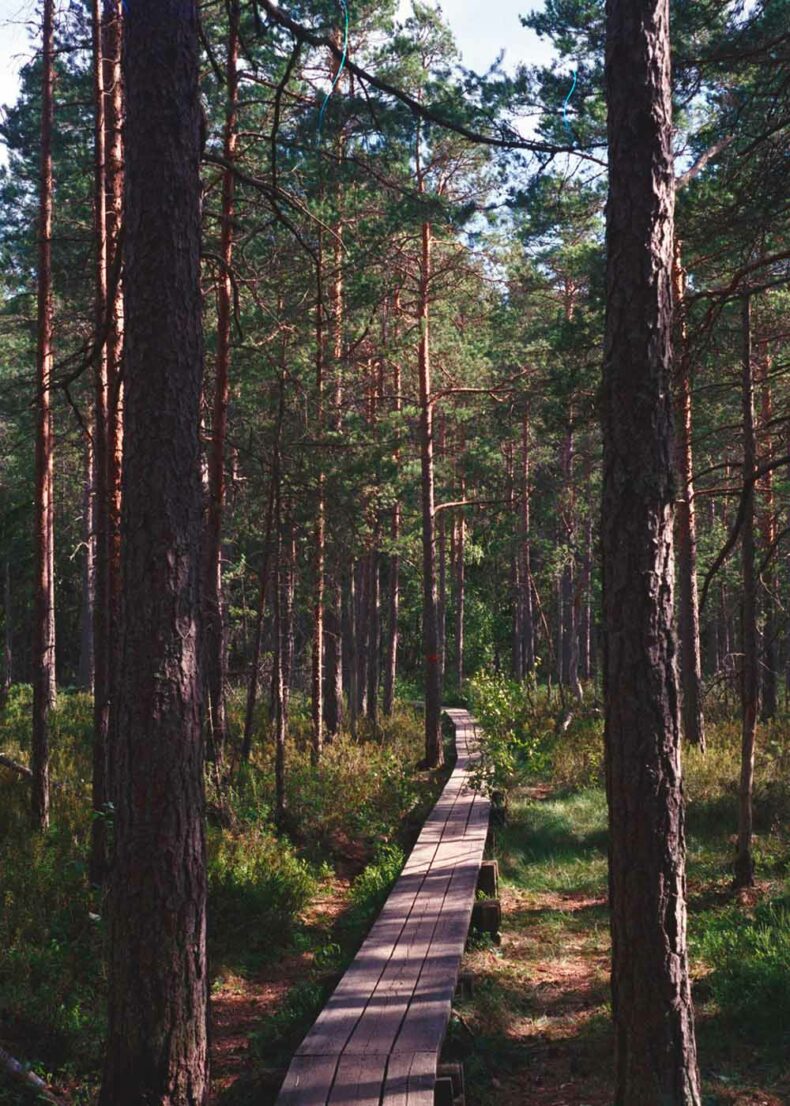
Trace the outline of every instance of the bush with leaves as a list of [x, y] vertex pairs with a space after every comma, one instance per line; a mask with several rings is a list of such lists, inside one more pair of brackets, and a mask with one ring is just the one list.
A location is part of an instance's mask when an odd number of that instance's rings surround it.
[[480, 759], [473, 775], [474, 785], [488, 793], [505, 792], [522, 783], [529, 777], [538, 775], [545, 769], [552, 741], [551, 724], [544, 711], [537, 709], [537, 688], [532, 680], [518, 682], [499, 673], [486, 670], [479, 673], [469, 682], [470, 708], [480, 727]]

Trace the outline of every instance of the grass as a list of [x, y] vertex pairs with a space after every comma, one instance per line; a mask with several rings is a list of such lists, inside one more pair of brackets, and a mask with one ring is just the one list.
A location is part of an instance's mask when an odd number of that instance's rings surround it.
[[[606, 894], [606, 802], [600, 786], [556, 792], [546, 786], [521, 789], [511, 800], [508, 823], [495, 846], [500, 862], [504, 916], [503, 945], [468, 952], [466, 968], [476, 978], [473, 996], [459, 1003], [450, 1043], [450, 1052], [465, 1061], [470, 1104], [528, 1101], [534, 1106], [562, 1103], [601, 1106], [611, 1101], [610, 1079], [612, 1044], [608, 982], [610, 948]], [[729, 890], [732, 822], [723, 817], [725, 809], [699, 778], [713, 769], [699, 768], [691, 776], [692, 799], [688, 820], [689, 934], [701, 1064], [707, 1106], [717, 1103], [780, 1103], [789, 1092], [787, 1054], [790, 1047], [790, 887], [786, 878], [790, 841], [780, 828], [758, 837], [759, 897], [736, 901]], [[763, 825], [771, 825], [770, 811], [763, 809]]]

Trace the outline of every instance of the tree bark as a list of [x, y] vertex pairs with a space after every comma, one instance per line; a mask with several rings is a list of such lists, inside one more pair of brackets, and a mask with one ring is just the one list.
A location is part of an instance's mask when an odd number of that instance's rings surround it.
[[670, 391], [672, 307], [673, 174], [668, 0], [607, 0], [606, 86], [609, 148], [609, 194], [607, 206], [607, 302], [602, 413], [604, 448], [602, 523], [605, 628], [605, 747], [610, 839], [609, 876], [612, 942], [612, 1000], [616, 1047], [614, 1106], [701, 1106], [686, 941], [684, 804], [681, 785], [676, 646], [673, 630], [673, 464]]
[[369, 606], [368, 663], [367, 716], [376, 732], [378, 724], [378, 697], [380, 677], [380, 597], [379, 556], [376, 540], [368, 556]]
[[[317, 498], [314, 525], [314, 577], [311, 682], [312, 745], [311, 752], [313, 764], [319, 763], [323, 744], [323, 713], [324, 632], [326, 513], [326, 480], [322, 458], [317, 476]], [[317, 295], [315, 312], [317, 426], [320, 435], [324, 425], [324, 376], [323, 289], [322, 256], [320, 246], [316, 275]]]
[[34, 584], [34, 619], [32, 641], [33, 692], [33, 717], [31, 763], [33, 774], [32, 815], [35, 826], [43, 830], [49, 826], [49, 717], [53, 702], [52, 688], [55, 681], [55, 647], [53, 631], [54, 603], [53, 555], [54, 539], [53, 514], [53, 442], [51, 403], [53, 307], [52, 280], [52, 208], [53, 204], [52, 141], [54, 120], [54, 0], [44, 0], [42, 32], [42, 86], [38, 264], [38, 314], [35, 485]]
[[[397, 499], [392, 508], [390, 532], [393, 550], [389, 559], [388, 572], [388, 618], [383, 696], [383, 712], [386, 717], [391, 717], [394, 706], [398, 659], [400, 589], [400, 560], [398, 549], [401, 526], [401, 511], [400, 504]], [[396, 362], [393, 366], [392, 388], [394, 399], [394, 413], [399, 417], [403, 408], [401, 384], [401, 371], [400, 364]], [[393, 312], [397, 326], [400, 315], [400, 294], [397, 290], [393, 299]], [[400, 469], [400, 450], [396, 448], [394, 456], [395, 466]]]
[[[332, 543], [330, 566], [326, 587], [327, 597], [324, 633], [325, 672], [324, 677], [324, 721], [327, 735], [336, 735], [341, 728], [343, 716], [343, 699], [342, 568], [342, 545], [338, 539]], [[344, 304], [343, 263], [343, 220], [339, 217], [336, 224], [333, 257], [333, 277], [331, 287], [331, 329], [332, 371], [331, 418], [333, 431], [339, 436], [342, 429]], [[338, 139], [338, 156], [342, 161], [344, 148], [342, 133]], [[338, 187], [337, 202], [339, 207], [342, 202], [342, 189]]]
[[[776, 642], [777, 632], [777, 605], [775, 559], [767, 567], [762, 576], [764, 587], [764, 611], [761, 716], [764, 721], [774, 719], [777, 711], [777, 677], [778, 663]], [[766, 356], [763, 366], [763, 377], [761, 387], [761, 420], [762, 428], [761, 461], [770, 462], [773, 458], [772, 435], [773, 408], [770, 377], [770, 358]], [[768, 471], [762, 482], [763, 508], [761, 512], [762, 538], [766, 556], [773, 549], [777, 535], [773, 477], [773, 471]]]
[[95, 427], [85, 440], [85, 471], [83, 493], [83, 555], [81, 569], [82, 591], [80, 613], [80, 649], [77, 673], [77, 686], [93, 695], [94, 689], [94, 637], [93, 630], [95, 597]]
[[676, 317], [675, 337], [678, 346], [675, 357], [675, 414], [677, 467], [679, 475], [679, 495], [676, 502], [676, 520], [679, 634], [682, 714], [683, 732], [686, 740], [704, 750], [705, 742], [702, 700], [702, 682], [697, 575], [697, 550], [696, 513], [693, 482], [691, 362], [688, 349], [685, 309], [685, 272], [682, 267], [680, 253], [681, 243], [676, 239], [673, 257], [674, 302]]
[[[272, 527], [273, 523], [275, 499], [279, 485], [279, 444], [275, 449], [275, 457], [270, 480], [270, 485], [265, 524], [264, 547], [261, 569], [259, 575], [259, 596], [257, 605], [252, 657], [246, 702], [245, 721], [241, 754], [242, 761], [248, 762], [251, 753], [263, 631], [266, 596], [270, 575]], [[283, 382], [281, 377], [280, 392], [280, 422], [282, 413], [282, 402]]]
[[759, 677], [757, 615], [757, 584], [755, 566], [755, 485], [752, 476], [757, 464], [754, 407], [754, 386], [752, 362], [750, 310], [750, 297], [743, 298], [742, 318], [743, 338], [742, 369], [743, 469], [745, 485], [745, 509], [741, 531], [742, 559], [741, 637], [742, 641], [741, 686], [742, 735], [737, 852], [735, 862], [735, 887], [747, 887], [754, 885], [754, 861], [752, 852], [754, 759], [757, 722]]
[[357, 662], [357, 714], [366, 717], [368, 712], [368, 678], [369, 656], [368, 646], [370, 625], [369, 616], [369, 556], [365, 555], [358, 560], [354, 567], [356, 579], [355, 597], [356, 601], [354, 625], [355, 633], [355, 654]]
[[227, 8], [229, 21], [226, 69], [226, 108], [223, 155], [226, 167], [223, 172], [220, 255], [221, 271], [218, 285], [216, 374], [213, 407], [211, 449], [209, 455], [209, 493], [205, 545], [204, 614], [204, 656], [210, 739], [209, 758], [222, 762], [227, 736], [227, 724], [225, 698], [226, 658], [222, 579], [222, 525], [225, 496], [225, 461], [229, 391], [230, 350], [233, 291], [231, 275], [233, 258], [233, 232], [235, 208], [235, 166], [237, 138], [238, 65], [240, 0], [229, 0]]
[[[465, 555], [466, 523], [463, 510], [460, 510], [456, 524], [455, 570], [455, 682], [459, 692], [462, 687], [465, 676], [464, 658], [465, 646], [465, 566], [464, 561]], [[465, 496], [465, 484], [462, 477], [460, 488], [462, 500]]]
[[115, 852], [109, 899], [109, 1022], [100, 1106], [204, 1106], [208, 1090], [207, 1010], [208, 988], [205, 937], [206, 894], [201, 689], [198, 655], [201, 561], [200, 397], [203, 358], [200, 277], [200, 129], [198, 17], [195, 0], [135, 0], [125, 27], [123, 69], [127, 102], [126, 131], [125, 318], [126, 322], [122, 554], [124, 568], [122, 670], [118, 716], [118, 772]]
[[421, 229], [421, 255], [418, 304], [419, 342], [418, 355], [420, 422], [422, 514], [423, 580], [423, 638], [425, 669], [425, 760], [428, 767], [440, 767], [443, 761], [443, 750], [441, 734], [441, 680], [437, 582], [436, 577], [435, 549], [433, 403], [431, 379], [429, 327], [429, 290], [430, 284], [432, 235], [430, 223], [424, 222]]
[[284, 658], [287, 648], [287, 632], [283, 598], [287, 582], [283, 580], [283, 527], [281, 494], [278, 482], [276, 493], [276, 522], [277, 540], [275, 556], [274, 602], [275, 616], [274, 682], [275, 762], [275, 823], [278, 827], [283, 828], [286, 811], [285, 750], [287, 722], [287, 710], [285, 688]]
[[[94, 370], [94, 391], [95, 591], [93, 613], [94, 624], [95, 678], [93, 708], [92, 819], [89, 870], [91, 882], [97, 886], [104, 881], [107, 865], [108, 740], [109, 730], [111, 658], [110, 529], [109, 391], [108, 362], [109, 340], [105, 340], [97, 352]], [[96, 238], [95, 279], [95, 331], [98, 339], [108, 321], [107, 133], [106, 105], [106, 82], [109, 75], [105, 55], [106, 36], [103, 24], [101, 0], [93, 0], [92, 19], [94, 98], [94, 230]]]
[[350, 734], [355, 739], [357, 735], [357, 725], [359, 712], [358, 695], [358, 658], [357, 625], [356, 564], [352, 564], [349, 571], [349, 577], [345, 608], [345, 622], [346, 644], [343, 650], [343, 659], [347, 666], [348, 680], [348, 695]]
[[533, 671], [535, 663], [535, 636], [531, 578], [530, 515], [530, 447], [529, 408], [525, 407], [522, 423], [522, 521], [521, 588], [522, 632], [522, 661], [525, 675]]
[[10, 561], [6, 560], [4, 568], [4, 662], [2, 696], [0, 700], [0, 705], [6, 701], [13, 682], [13, 635], [12, 606], [12, 590]]
[[102, 555], [107, 558], [102, 595], [104, 608], [107, 670], [104, 674], [105, 683], [106, 737], [107, 793], [110, 798], [114, 796], [115, 752], [117, 740], [117, 704], [121, 657], [121, 528], [123, 432], [123, 375], [122, 370], [124, 338], [123, 275], [122, 240], [124, 188], [122, 40], [123, 35], [122, 0], [112, 0], [105, 6], [102, 24], [105, 106], [104, 118], [106, 134], [104, 142], [106, 199], [105, 204], [108, 281], [107, 398], [106, 425], [106, 534], [102, 539]]

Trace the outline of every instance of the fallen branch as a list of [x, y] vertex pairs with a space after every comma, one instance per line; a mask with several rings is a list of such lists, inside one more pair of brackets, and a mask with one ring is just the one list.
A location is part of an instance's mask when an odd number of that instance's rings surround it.
[[0, 1063], [5, 1071], [15, 1080], [37, 1092], [39, 1096], [54, 1106], [67, 1106], [67, 1100], [55, 1095], [41, 1078], [2, 1048], [0, 1046]]
[[32, 779], [33, 773], [28, 767], [16, 761], [4, 754], [0, 753], [0, 765], [9, 769], [15, 772], [26, 779]]

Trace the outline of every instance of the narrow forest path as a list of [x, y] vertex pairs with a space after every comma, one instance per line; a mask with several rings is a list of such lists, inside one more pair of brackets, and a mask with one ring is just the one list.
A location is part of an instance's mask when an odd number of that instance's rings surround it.
[[490, 799], [472, 786], [478, 754], [476, 728], [472, 716], [462, 708], [445, 710], [455, 730], [456, 761], [449, 778], [381, 912], [357, 954], [292, 1059], [278, 1099], [280, 1106], [318, 1106], [331, 1100], [334, 1106], [354, 1106], [376, 1100], [384, 1104], [407, 1101], [415, 1106], [432, 1106], [440, 1051], [444, 1041], [469, 928], [489, 826]]

